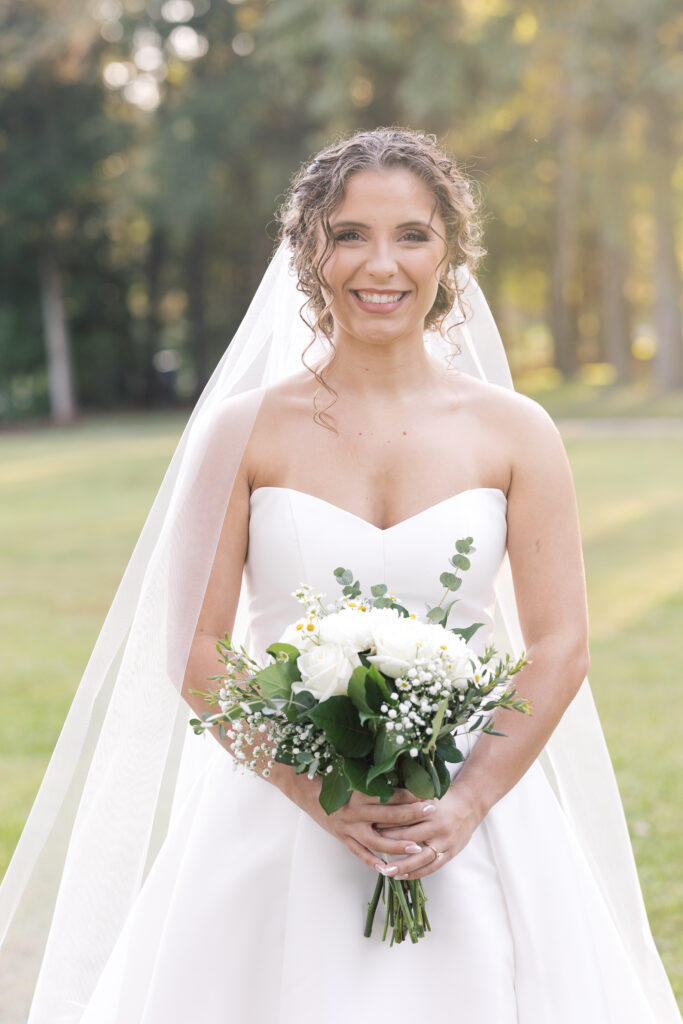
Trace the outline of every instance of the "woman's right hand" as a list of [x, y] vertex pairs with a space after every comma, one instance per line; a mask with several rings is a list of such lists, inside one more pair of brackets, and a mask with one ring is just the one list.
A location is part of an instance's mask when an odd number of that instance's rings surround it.
[[[341, 842], [356, 856], [373, 869], [380, 870], [384, 862], [377, 854], [384, 854], [393, 859], [397, 856], [418, 853], [421, 848], [413, 843], [384, 836], [374, 827], [380, 800], [354, 791], [347, 803], [338, 810], [328, 815], [319, 802], [322, 781], [319, 775], [310, 780], [306, 774], [297, 775], [292, 769], [279, 764], [268, 779], [313, 819], [318, 824]], [[397, 790], [392, 799], [383, 805], [382, 828], [416, 825], [428, 819], [430, 802], [417, 798], [406, 790]], [[387, 873], [395, 874], [395, 870]]]

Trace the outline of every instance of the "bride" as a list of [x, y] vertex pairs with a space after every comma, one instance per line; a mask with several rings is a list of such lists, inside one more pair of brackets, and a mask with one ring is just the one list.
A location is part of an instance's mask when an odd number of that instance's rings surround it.
[[[246, 1024], [304, 1024], [451, 1016], [475, 1024], [671, 1024], [681, 1019], [648, 928], [620, 804], [589, 692], [586, 597], [576, 503], [568, 461], [557, 429], [540, 405], [512, 391], [497, 333], [472, 273], [481, 254], [473, 187], [434, 138], [399, 128], [358, 133], [327, 148], [296, 175], [281, 213], [282, 242], [249, 312], [184, 435], [103, 630], [0, 895], [4, 963], [11, 975], [0, 991], [3, 1020], [105, 1024], [242, 1021]], [[344, 808], [327, 816], [318, 801], [320, 782], [276, 764], [267, 779], [235, 772], [227, 741], [191, 736], [187, 718], [208, 708], [197, 691], [217, 672], [216, 641], [227, 632], [243, 640], [258, 659], [299, 613], [293, 593], [302, 581], [335, 600], [334, 567], [349, 566], [365, 585], [383, 582], [419, 616], [432, 598], [456, 538], [472, 535], [475, 551], [449, 625], [483, 622], [471, 645], [526, 650], [530, 662], [517, 678], [517, 691], [532, 702], [533, 717], [496, 713], [504, 738], [475, 734], [445, 798], [429, 802], [400, 789], [387, 805], [356, 793]], [[363, 912], [377, 872], [426, 882], [432, 932], [415, 947], [362, 937]], [[302, 292], [312, 332], [297, 317]]]

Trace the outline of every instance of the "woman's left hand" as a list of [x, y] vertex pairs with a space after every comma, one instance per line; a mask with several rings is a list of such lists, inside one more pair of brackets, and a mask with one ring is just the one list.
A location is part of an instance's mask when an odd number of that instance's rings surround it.
[[[390, 877], [412, 880], [428, 876], [441, 868], [464, 848], [481, 820], [481, 816], [475, 807], [466, 787], [458, 784], [456, 780], [442, 799], [423, 800], [423, 819], [420, 823], [398, 827], [382, 827], [381, 814], [382, 804], [378, 808], [378, 819], [375, 823], [374, 828], [388, 838], [405, 840], [407, 856], [398, 860], [389, 860], [383, 873]], [[420, 852], [412, 852], [411, 847], [416, 845], [420, 847]], [[412, 803], [415, 798], [408, 794]], [[434, 810], [426, 810], [430, 805]], [[390, 807], [392, 802], [383, 806]]]

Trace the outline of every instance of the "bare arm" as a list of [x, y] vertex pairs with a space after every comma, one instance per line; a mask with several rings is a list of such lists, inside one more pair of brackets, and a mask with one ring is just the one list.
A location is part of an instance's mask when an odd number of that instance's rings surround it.
[[532, 717], [506, 710], [496, 712], [496, 727], [507, 734], [504, 738], [482, 734], [445, 797], [437, 805], [428, 822], [400, 827], [379, 807], [376, 822], [389, 835], [418, 843], [429, 842], [446, 856], [437, 862], [428, 849], [405, 860], [399, 867], [409, 878], [425, 877], [458, 853], [493, 805], [519, 781], [541, 751], [585, 677], [589, 665], [587, 609], [584, 570], [575, 494], [569, 463], [558, 431], [542, 408], [530, 403], [514, 426], [514, 450], [516, 454], [508, 498], [508, 549], [525, 648], [531, 662], [515, 678], [517, 692], [532, 703]]
[[[248, 546], [249, 508], [250, 488], [247, 469], [241, 468], [235, 483], [224, 521], [188, 661], [182, 691], [185, 701], [200, 715], [210, 707], [202, 696], [191, 694], [191, 690], [206, 690], [209, 686], [207, 678], [220, 673], [216, 642], [233, 629]], [[306, 775], [297, 775], [292, 767], [275, 763], [266, 781], [276, 787], [367, 864], [374, 866], [378, 860], [372, 849], [394, 854], [403, 852], [406, 843], [375, 834], [372, 826], [378, 801], [355, 793], [348, 805], [329, 817], [319, 803], [320, 777], [309, 780]], [[218, 725], [209, 730], [232, 757], [228, 739], [221, 740]], [[404, 794], [401, 802], [414, 802], [410, 794]]]
[[[215, 643], [233, 630], [240, 592], [242, 575], [248, 547], [249, 489], [246, 472], [240, 467], [223, 524], [187, 664], [182, 693], [186, 701], [199, 716], [210, 708], [203, 697], [190, 693], [192, 689], [205, 691], [209, 688], [208, 677], [219, 674], [220, 667]], [[218, 741], [229, 750], [228, 744], [220, 739], [218, 725], [209, 730]]]
[[536, 408], [516, 446], [521, 456], [514, 468], [508, 500], [508, 550], [522, 633], [530, 662], [516, 678], [518, 693], [530, 700], [533, 710], [532, 718], [503, 710], [496, 715], [497, 725], [507, 734], [505, 738], [482, 735], [459, 775], [457, 784], [467, 788], [481, 818], [522, 777], [541, 751], [585, 677], [589, 664], [587, 607], [584, 570], [576, 498], [569, 464], [558, 430], [543, 411]]

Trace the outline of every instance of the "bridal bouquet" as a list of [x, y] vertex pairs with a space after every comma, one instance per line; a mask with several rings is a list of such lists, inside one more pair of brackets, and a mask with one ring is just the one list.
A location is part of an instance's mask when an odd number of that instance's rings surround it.
[[[216, 690], [194, 691], [219, 708], [189, 722], [197, 734], [218, 724], [221, 739], [227, 739], [238, 763], [267, 777], [276, 761], [310, 777], [322, 776], [320, 803], [329, 815], [345, 804], [354, 790], [387, 802], [398, 788], [405, 788], [420, 799], [441, 798], [452, 784], [448, 764], [463, 761], [457, 735], [478, 730], [499, 736], [488, 719], [499, 706], [530, 713], [528, 701], [516, 697], [509, 681], [529, 660], [497, 657], [492, 645], [479, 657], [467, 644], [482, 623], [448, 629], [447, 620], [474, 548], [471, 536], [457, 541], [450, 569], [439, 576], [445, 591], [438, 605], [427, 609], [424, 622], [408, 611], [384, 584], [373, 585], [365, 597], [351, 570], [340, 568], [333, 571], [343, 595], [331, 605], [304, 583], [294, 594], [304, 612], [267, 651], [272, 660], [266, 667], [255, 662], [242, 647], [235, 649], [227, 635], [216, 646], [227, 671], [208, 680], [219, 684]], [[369, 937], [380, 897], [384, 898], [387, 910], [383, 938], [391, 927], [392, 941], [418, 940], [429, 928], [422, 882], [380, 876], [368, 908], [365, 933]]]

